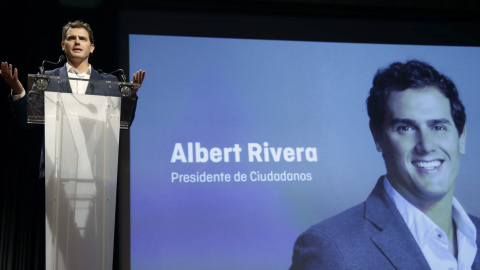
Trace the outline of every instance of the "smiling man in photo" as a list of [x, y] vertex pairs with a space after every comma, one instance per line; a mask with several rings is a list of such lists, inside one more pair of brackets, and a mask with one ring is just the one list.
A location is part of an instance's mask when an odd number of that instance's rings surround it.
[[365, 202], [311, 227], [299, 237], [295, 243], [291, 269], [480, 269], [480, 257], [477, 253], [480, 219], [468, 215], [454, 196], [455, 183], [460, 167], [460, 156], [465, 153], [466, 137], [466, 113], [454, 83], [427, 63], [413, 60], [405, 63], [396, 62], [376, 73], [367, 103], [370, 126], [377, 150], [382, 153], [387, 173], [379, 179], [374, 189]]

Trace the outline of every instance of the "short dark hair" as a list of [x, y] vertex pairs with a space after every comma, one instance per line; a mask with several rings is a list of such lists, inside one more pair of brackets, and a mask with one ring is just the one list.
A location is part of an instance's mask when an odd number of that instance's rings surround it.
[[87, 31], [89, 35], [89, 39], [92, 44], [94, 44], [94, 39], [93, 32], [90, 25], [80, 20], [77, 20], [73, 22], [69, 22], [63, 26], [62, 31], [62, 42], [65, 41], [67, 31], [71, 28], [83, 28]]
[[454, 83], [446, 76], [440, 73], [430, 65], [424, 62], [416, 60], [411, 60], [404, 63], [396, 62], [390, 64], [387, 68], [379, 69], [376, 74], [373, 80], [373, 85], [370, 91], [369, 96], [366, 101], [368, 114], [370, 118], [370, 124], [375, 131], [379, 131], [383, 124], [386, 111], [386, 105], [387, 99], [392, 91], [402, 91], [408, 89], [418, 89], [426, 87], [436, 87], [444, 96], [448, 98], [450, 102], [451, 114], [459, 135], [463, 132], [466, 121], [466, 115], [464, 106], [459, 97], [458, 91]]

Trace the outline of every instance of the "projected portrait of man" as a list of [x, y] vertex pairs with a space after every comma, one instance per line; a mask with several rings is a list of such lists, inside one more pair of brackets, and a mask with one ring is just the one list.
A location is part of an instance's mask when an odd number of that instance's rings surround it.
[[479, 219], [468, 215], [454, 196], [455, 181], [460, 170], [460, 156], [465, 153], [466, 133], [466, 112], [453, 82], [426, 63], [414, 60], [404, 63], [396, 62], [384, 69], [380, 69], [374, 77], [367, 103], [370, 126], [377, 150], [382, 153], [387, 173], [381, 177], [365, 202], [311, 227], [299, 237], [295, 243], [291, 269], [480, 269], [480, 256], [477, 255]]

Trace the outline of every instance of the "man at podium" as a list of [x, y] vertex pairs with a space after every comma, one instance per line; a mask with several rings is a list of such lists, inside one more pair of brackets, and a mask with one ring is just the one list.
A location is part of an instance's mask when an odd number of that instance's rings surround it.
[[[67, 63], [62, 67], [45, 71], [45, 75], [52, 76], [58, 76], [64, 78], [73, 78], [64, 87], [52, 85], [48, 90], [53, 91], [78, 94], [84, 94], [110, 96], [122, 96], [119, 90], [114, 88], [94, 87], [86, 81], [78, 80], [73, 79], [81, 79], [99, 81], [118, 81], [117, 77], [106, 74], [102, 74], [95, 70], [89, 62], [89, 58], [95, 49], [93, 32], [89, 24], [79, 20], [65, 24], [62, 29], [62, 38], [61, 47], [67, 59]], [[2, 62], [0, 73], [12, 90], [9, 99], [18, 123], [20, 126], [28, 128], [27, 121], [27, 108], [28, 98], [24, 87], [18, 78], [18, 70], [6, 62]], [[145, 71], [139, 70], [133, 74], [133, 78], [132, 83], [138, 84], [139, 86], [134, 87], [129, 97], [132, 99], [136, 99], [138, 91], [142, 83], [145, 76]], [[41, 90], [35, 89], [31, 89], [29, 94], [31, 98]], [[40, 177], [44, 176], [44, 167], [41, 163]], [[43, 100], [38, 100], [35, 106], [43, 106]], [[38, 96], [43, 98], [43, 94]]]
[[[45, 75], [54, 76], [83, 79], [100, 80], [119, 81], [114, 75], [106, 75], [98, 73], [89, 63], [89, 56], [93, 53], [95, 48], [93, 32], [89, 24], [78, 20], [73, 22], [69, 22], [63, 26], [61, 47], [67, 58], [67, 62], [63, 67], [45, 72]], [[11, 95], [11, 101], [14, 112], [18, 119], [24, 120], [25, 118], [27, 101], [26, 92], [22, 84], [18, 78], [18, 70], [6, 62], [2, 62], [0, 73], [12, 90]], [[70, 80], [70, 84], [64, 89], [48, 89], [63, 92], [81, 94], [121, 96], [121, 93], [115, 89], [106, 90], [97, 88], [95, 92], [85, 81]], [[135, 98], [145, 76], [145, 71], [140, 70], [133, 74], [133, 83], [139, 84], [140, 86], [134, 88], [130, 95], [130, 98]], [[20, 123], [23, 125], [27, 123]]]

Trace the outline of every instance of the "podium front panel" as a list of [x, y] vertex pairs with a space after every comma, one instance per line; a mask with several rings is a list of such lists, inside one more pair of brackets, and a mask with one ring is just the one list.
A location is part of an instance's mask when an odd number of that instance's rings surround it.
[[45, 176], [46, 208], [46, 269], [112, 269], [117, 176], [118, 149], [120, 126], [121, 98], [117, 97], [71, 94], [47, 91], [44, 96], [45, 138]]

